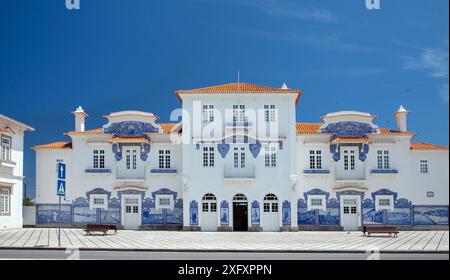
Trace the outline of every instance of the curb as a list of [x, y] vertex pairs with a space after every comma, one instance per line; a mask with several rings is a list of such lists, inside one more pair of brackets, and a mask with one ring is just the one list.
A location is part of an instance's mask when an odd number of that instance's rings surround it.
[[[77, 249], [81, 251], [85, 251], [120, 252], [188, 252], [227, 253], [338, 253], [349, 254], [362, 253], [366, 254], [370, 251], [366, 250], [256, 250], [216, 249], [154, 249], [132, 248], [92, 248], [82, 247]], [[34, 250], [53, 251], [51, 250], [60, 251], [64, 251], [68, 248], [75, 248], [73, 247], [0, 247], [0, 251], [11, 250]], [[385, 251], [379, 251], [380, 254], [445, 254], [449, 255], [449, 251], [399, 251], [387, 250]]]

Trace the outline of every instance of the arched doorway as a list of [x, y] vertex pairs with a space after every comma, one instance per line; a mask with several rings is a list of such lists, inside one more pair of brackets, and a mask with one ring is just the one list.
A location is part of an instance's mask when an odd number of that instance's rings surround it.
[[243, 194], [236, 194], [233, 198], [233, 230], [236, 231], [247, 231], [248, 229], [248, 204], [247, 197]]
[[269, 193], [264, 197], [263, 204], [262, 224], [264, 232], [265, 231], [278, 231], [280, 230], [279, 209], [279, 202], [277, 196], [273, 194]]
[[217, 207], [217, 200], [215, 196], [211, 193], [208, 193], [203, 196], [202, 200], [201, 209], [202, 210], [201, 215], [201, 229], [205, 231], [217, 231], [218, 224]]

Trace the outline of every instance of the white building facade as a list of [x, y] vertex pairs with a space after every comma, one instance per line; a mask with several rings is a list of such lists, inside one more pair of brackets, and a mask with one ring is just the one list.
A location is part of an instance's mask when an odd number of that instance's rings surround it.
[[34, 129], [20, 122], [0, 114], [0, 197], [0, 229], [11, 228], [21, 228], [23, 225], [22, 210], [23, 188], [23, 173], [24, 135], [26, 131], [34, 131]]
[[51, 226], [58, 223], [58, 198], [56, 194], [57, 162], [67, 163], [67, 196], [62, 205], [61, 221], [67, 225], [82, 226], [88, 223], [118, 224], [127, 229], [174, 229], [216, 231], [345, 230], [356, 230], [365, 224], [390, 224], [408, 228], [448, 226], [448, 147], [411, 141], [415, 134], [407, 130], [407, 111], [401, 106], [394, 116], [397, 122], [395, 130], [377, 127], [375, 117], [367, 113], [348, 111], [326, 114], [319, 123], [296, 123], [296, 106], [302, 92], [287, 87], [275, 88], [243, 83], [176, 91], [183, 107], [178, 113], [181, 123], [160, 123], [154, 114], [135, 111], [117, 112], [104, 116], [108, 121], [101, 129], [85, 130], [86, 114], [81, 107], [74, 111], [75, 129], [67, 134], [71, 141], [36, 146], [36, 220], [38, 226]]

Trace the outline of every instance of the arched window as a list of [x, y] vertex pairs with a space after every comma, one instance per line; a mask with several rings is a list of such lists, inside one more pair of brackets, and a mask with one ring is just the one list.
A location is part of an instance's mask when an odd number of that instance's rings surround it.
[[247, 199], [245, 195], [243, 194], [236, 194], [233, 199], [233, 201], [247, 201]]
[[204, 195], [202, 201], [202, 211], [205, 212], [217, 212], [217, 205], [216, 198], [213, 194], [209, 193], [208, 193]]
[[269, 193], [271, 194], [268, 194], [264, 197], [263, 210], [266, 214], [267, 213], [274, 212], [272, 213], [278, 212], [278, 199], [276, 195]]
[[214, 196], [212, 193], [208, 193], [204, 195], [202, 200], [216, 200], [215, 194]]

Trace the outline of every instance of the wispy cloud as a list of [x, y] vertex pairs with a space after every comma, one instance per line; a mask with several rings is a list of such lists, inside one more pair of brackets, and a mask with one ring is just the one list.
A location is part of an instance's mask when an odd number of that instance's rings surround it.
[[429, 71], [430, 76], [439, 78], [448, 76], [449, 65], [448, 62], [449, 57], [448, 53], [448, 49], [446, 50], [438, 48], [425, 48], [416, 56], [404, 56], [403, 61], [404, 59], [403, 65], [404, 69], [413, 70], [422, 70]]
[[444, 79], [448, 82], [439, 88], [439, 95], [445, 102], [449, 102], [449, 87], [448, 80], [449, 62], [448, 64], [449, 56], [449, 50], [447, 44], [446, 48], [422, 48], [416, 56], [403, 56], [403, 68], [409, 70], [417, 70], [424, 71], [428, 72], [428, 75], [435, 78]]
[[310, 6], [309, 8], [298, 3], [301, 1], [285, 0], [214, 0], [216, 1], [208, 0], [196, 0], [200, 1], [220, 3], [224, 5], [231, 5], [252, 8], [270, 16], [312, 21], [320, 23], [336, 23], [340, 21], [337, 16], [328, 10]]

